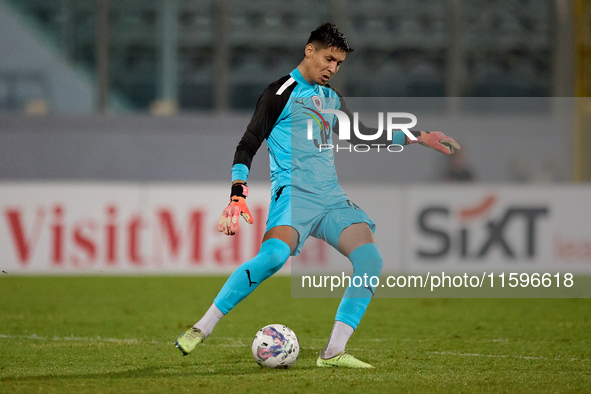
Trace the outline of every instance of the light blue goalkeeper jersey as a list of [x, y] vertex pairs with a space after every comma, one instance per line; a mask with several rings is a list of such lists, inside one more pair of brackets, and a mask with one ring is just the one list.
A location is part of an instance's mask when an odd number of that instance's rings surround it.
[[[333, 150], [329, 148], [332, 143], [332, 132], [336, 119], [336, 115], [319, 112], [324, 109], [340, 109], [340, 100], [336, 92], [329, 87], [308, 83], [297, 68], [290, 73], [290, 78], [283, 85], [296, 84], [290, 95], [289, 99], [267, 140], [270, 157], [270, 167], [273, 189], [288, 184], [295, 185], [306, 190], [313, 189], [319, 191], [338, 181], [335, 167]], [[308, 135], [308, 121], [311, 121], [312, 136]]]
[[[270, 158], [270, 171], [273, 191], [284, 185], [292, 185], [307, 190], [320, 193], [334, 186], [338, 181], [334, 161], [333, 145], [332, 132], [338, 130], [337, 118], [335, 114], [321, 113], [326, 109], [337, 109], [347, 113], [351, 121], [353, 117], [338, 92], [328, 85], [311, 84], [301, 74], [297, 67], [288, 75], [271, 84], [260, 97], [256, 109], [244, 135], [237, 148], [232, 169], [232, 180], [240, 179], [246, 181], [253, 156], [266, 137]], [[392, 144], [404, 144], [404, 134], [400, 131], [394, 133]], [[311, 134], [308, 130], [311, 122]]]

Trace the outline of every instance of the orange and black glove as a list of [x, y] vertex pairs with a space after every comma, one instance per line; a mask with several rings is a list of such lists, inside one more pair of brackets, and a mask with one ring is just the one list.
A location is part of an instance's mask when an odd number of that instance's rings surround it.
[[417, 132], [413, 131], [413, 135], [417, 138], [417, 140], [413, 140], [407, 137], [408, 144], [419, 143], [423, 145], [443, 153], [446, 154], [451, 154], [460, 149], [460, 145], [453, 139], [447, 136], [442, 132], [438, 131], [434, 131], [430, 132], [426, 131]]
[[242, 216], [249, 224], [253, 224], [254, 221], [248, 208], [245, 200], [248, 195], [248, 188], [246, 184], [238, 183], [232, 186], [230, 201], [229, 205], [225, 208], [220, 216], [218, 223], [218, 231], [223, 232], [227, 235], [234, 235], [239, 229], [239, 217]]

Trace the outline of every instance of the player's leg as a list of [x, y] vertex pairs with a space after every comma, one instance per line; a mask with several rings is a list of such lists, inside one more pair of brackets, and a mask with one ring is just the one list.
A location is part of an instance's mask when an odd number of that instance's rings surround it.
[[375, 240], [374, 235], [366, 222], [362, 223], [355, 223], [344, 229], [341, 234], [338, 241], [338, 249], [341, 254], [348, 258], [350, 258], [351, 253], [361, 246], [368, 244], [375, 244]]
[[283, 267], [289, 257], [292, 250], [297, 243], [298, 232], [290, 226], [278, 226], [270, 229], [265, 234], [260, 249], [256, 256], [252, 259], [239, 266], [228, 279], [218, 294], [214, 301], [214, 305], [225, 315], [254, 290], [261, 283]]
[[372, 277], [379, 277], [383, 264], [383, 259], [370, 229], [366, 223], [356, 223], [345, 229], [338, 240], [339, 251], [351, 261], [354, 273], [352, 279], [354, 286], [350, 286], [346, 291], [337, 311], [336, 321], [345, 324], [349, 328], [344, 328], [342, 324], [335, 324], [336, 329], [323, 353], [324, 358], [329, 358], [344, 350], [345, 345], [350, 336], [357, 327], [374, 293], [377, 280], [372, 281]]
[[338, 242], [338, 248], [341, 253], [350, 259], [354, 272], [351, 283], [363, 284], [359, 286], [350, 286], [345, 293], [337, 311], [334, 326], [326, 346], [317, 362], [317, 366], [340, 366], [356, 368], [371, 368], [372, 366], [357, 359], [345, 352], [346, 344], [358, 325], [367, 308], [375, 289], [376, 281], [371, 281], [371, 277], [379, 277], [383, 264], [383, 259], [374, 239], [372, 231], [366, 223], [355, 223], [343, 230]]
[[290, 255], [292, 248], [296, 247], [298, 239], [298, 232], [290, 226], [277, 226], [268, 230], [265, 235], [259, 251], [255, 257], [239, 266], [227, 280], [211, 306], [202, 318], [189, 330], [177, 338], [175, 344], [184, 354], [188, 354], [210, 334], [215, 326], [222, 318], [226, 314], [251, 293], [261, 283], [283, 267]]

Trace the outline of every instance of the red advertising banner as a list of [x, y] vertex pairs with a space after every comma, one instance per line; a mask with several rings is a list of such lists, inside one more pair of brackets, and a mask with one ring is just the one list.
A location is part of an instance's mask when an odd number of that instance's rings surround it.
[[[217, 218], [229, 200], [229, 188], [224, 184], [0, 183], [0, 270], [10, 274], [26, 275], [31, 274], [227, 274], [256, 254], [265, 231], [270, 194], [269, 184], [251, 185], [248, 204], [255, 220], [253, 226], [240, 219], [241, 230], [231, 238], [217, 231]], [[367, 212], [377, 226], [376, 241], [384, 257], [384, 273], [441, 271], [450, 272], [487, 272], [513, 270], [523, 272], [568, 270], [573, 273], [591, 273], [591, 211], [587, 209], [591, 196], [591, 186], [526, 186], [476, 185], [466, 186], [414, 186], [402, 188], [369, 185], [344, 187], [350, 199]], [[306, 241], [303, 252], [295, 261], [311, 272], [348, 272], [352, 269], [348, 260], [324, 242], [311, 238]], [[289, 261], [281, 272], [290, 273]]]

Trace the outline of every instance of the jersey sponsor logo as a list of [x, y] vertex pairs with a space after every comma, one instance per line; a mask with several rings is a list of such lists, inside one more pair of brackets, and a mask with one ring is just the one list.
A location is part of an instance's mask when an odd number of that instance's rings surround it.
[[[322, 114], [315, 110], [309, 107], [303, 107], [310, 112], [305, 113], [313, 119], [308, 119], [308, 140], [313, 139], [316, 147], [319, 148], [323, 145], [327, 144], [330, 138], [331, 128], [329, 123], [325, 119]], [[313, 138], [313, 133], [312, 122], [315, 121], [319, 125], [320, 129], [320, 143], [317, 139]], [[314, 96], [319, 98], [318, 96]]]

